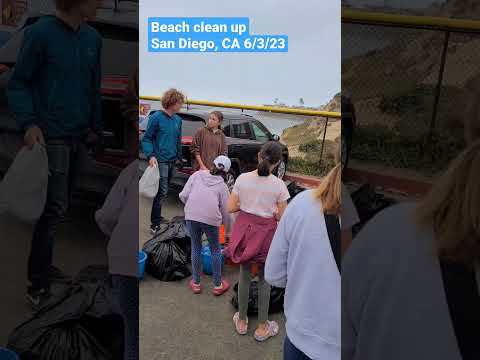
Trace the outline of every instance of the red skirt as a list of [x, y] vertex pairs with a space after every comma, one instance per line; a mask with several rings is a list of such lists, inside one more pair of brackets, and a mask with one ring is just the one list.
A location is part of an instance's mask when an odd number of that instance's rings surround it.
[[275, 218], [263, 218], [255, 215], [240, 211], [234, 224], [232, 231], [231, 238], [229, 243], [224, 251], [225, 256], [229, 258], [234, 264], [253, 263], [264, 264], [277, 227], [277, 222]]

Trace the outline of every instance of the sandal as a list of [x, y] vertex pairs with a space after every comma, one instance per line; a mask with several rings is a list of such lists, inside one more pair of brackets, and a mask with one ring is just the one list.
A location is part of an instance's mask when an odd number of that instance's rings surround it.
[[259, 341], [260, 342], [266, 341], [268, 339], [277, 335], [279, 331], [279, 327], [277, 323], [274, 321], [268, 321], [267, 319], [267, 332], [265, 335], [261, 336], [257, 335], [256, 331], [254, 335], [255, 340]]
[[236, 330], [239, 335], [246, 335], [248, 330], [248, 316], [246, 319], [246, 324], [245, 329], [241, 329], [239, 326], [239, 322], [240, 320], [239, 316], [239, 312], [236, 312], [234, 315], [233, 320]]

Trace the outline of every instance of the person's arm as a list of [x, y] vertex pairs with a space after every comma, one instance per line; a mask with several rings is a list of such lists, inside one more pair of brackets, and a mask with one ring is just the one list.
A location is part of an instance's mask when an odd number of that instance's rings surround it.
[[227, 209], [229, 213], [235, 213], [239, 211], [240, 211], [240, 202], [238, 194], [232, 192], [229, 198], [228, 202]]
[[290, 237], [289, 228], [289, 215], [288, 211], [282, 218], [278, 226], [271, 244], [265, 264], [265, 280], [271, 285], [281, 288], [285, 288], [287, 283], [287, 263], [289, 247], [289, 235]]
[[223, 192], [220, 195], [220, 208], [222, 216], [222, 223], [224, 224], [225, 228], [225, 233], [226, 235], [230, 234], [231, 230], [231, 218], [230, 214], [228, 210], [229, 192], [228, 187], [225, 185]]
[[289, 192], [288, 189], [283, 181], [279, 181], [281, 191], [278, 197], [277, 204], [277, 211], [275, 214], [275, 218], [278, 222], [281, 219], [286, 208], [287, 208], [288, 202], [287, 202], [290, 198], [291, 197]]
[[195, 179], [195, 174], [194, 174], [189, 177], [187, 182], [184, 187], [182, 191], [180, 192], [179, 197], [182, 202], [182, 203], [186, 204], [188, 200], [189, 196], [191, 192], [193, 183]]
[[347, 188], [342, 184], [342, 200], [341, 223], [341, 248], [342, 256], [346, 253], [352, 242], [352, 227], [360, 221], [358, 214], [349, 192]]
[[145, 155], [149, 162], [153, 157], [154, 159], [154, 146], [155, 136], [157, 132], [158, 123], [154, 116], [150, 117], [146, 131], [142, 139], [142, 143], [143, 151]]
[[195, 158], [198, 164], [200, 169], [203, 170], [207, 169], [201, 157], [200, 152], [200, 145], [202, 142], [202, 130], [204, 129], [198, 129], [193, 139], [191, 147], [191, 152], [192, 154]]
[[278, 221], [280, 221], [288, 205], [287, 201], [283, 201], [278, 203], [277, 204], [277, 211], [275, 214], [275, 219]]
[[[9, 107], [13, 114], [20, 129], [27, 132], [25, 139], [29, 146], [33, 146], [33, 143], [38, 141], [43, 142], [43, 135], [39, 128], [38, 118], [33, 103], [33, 91], [32, 86], [35, 80], [35, 76], [42, 66], [44, 61], [43, 56], [43, 48], [44, 44], [41, 37], [31, 29], [25, 29], [23, 40], [13, 72], [7, 86], [7, 94]], [[27, 134], [31, 129], [35, 129], [36, 135], [28, 140]]]
[[221, 154], [225, 156], [228, 156], [228, 147], [226, 143], [226, 137], [223, 133], [222, 136], [222, 141]]
[[182, 121], [180, 117], [178, 117], [179, 119], [179, 125], [180, 123], [179, 130], [177, 136], [177, 159], [178, 161], [182, 161], [183, 157], [182, 152], [182, 141], [181, 143], [182, 135]]
[[98, 53], [97, 56], [97, 60], [94, 72], [94, 80], [92, 96], [92, 112], [91, 127], [91, 131], [100, 136], [102, 132], [104, 127], [102, 114], [102, 103], [101, 84], [102, 80], [101, 65], [102, 41], [99, 36], [97, 49]]

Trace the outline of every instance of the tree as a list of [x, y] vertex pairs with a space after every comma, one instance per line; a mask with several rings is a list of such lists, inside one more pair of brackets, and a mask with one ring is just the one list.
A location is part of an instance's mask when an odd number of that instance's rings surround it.
[[299, 100], [300, 105], [304, 106], [302, 105], [304, 105], [304, 100], [305, 99], [301, 98]]

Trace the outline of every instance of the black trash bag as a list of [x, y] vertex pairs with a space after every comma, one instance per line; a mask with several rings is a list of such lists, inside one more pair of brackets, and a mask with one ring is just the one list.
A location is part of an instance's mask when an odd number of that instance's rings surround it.
[[146, 272], [161, 281], [179, 281], [191, 275], [191, 271], [188, 267], [188, 258], [186, 253], [182, 249], [178, 243], [173, 240], [162, 240], [156, 237], [147, 242], [142, 249], [147, 253]]
[[[271, 289], [269, 309], [269, 314], [278, 313], [283, 311], [285, 289], [272, 286]], [[252, 281], [250, 285], [249, 294], [248, 308], [247, 313], [249, 315], [254, 315], [258, 314], [258, 281]], [[238, 281], [233, 288], [235, 293], [231, 300], [232, 305], [238, 310]]]
[[124, 346], [124, 329], [122, 317], [117, 314], [115, 303], [110, 289], [106, 284], [88, 285], [75, 284], [49, 304], [38, 311], [31, 319], [20, 325], [10, 334], [7, 347], [19, 354], [21, 360], [111, 360], [123, 358]]
[[83, 268], [74, 278], [74, 283], [88, 283], [92, 284], [101, 283], [108, 283], [110, 276], [108, 270], [108, 265], [93, 265]]
[[191, 260], [191, 242], [186, 226], [185, 220], [183, 216], [178, 216], [173, 218], [170, 222], [161, 223], [159, 228], [152, 239], [156, 239], [159, 241], [164, 241], [171, 240], [178, 244], [187, 257], [187, 261], [190, 262]]
[[351, 194], [352, 200], [355, 206], [359, 216], [360, 222], [353, 227], [352, 232], [354, 236], [358, 233], [365, 224], [379, 212], [386, 208], [395, 204], [396, 202], [394, 199], [388, 198], [381, 194], [377, 193], [373, 187], [369, 184], [365, 184]]
[[306, 190], [305, 188], [301, 187], [295, 182], [291, 182], [287, 187], [288, 190], [290, 195], [290, 199], [287, 201], [289, 202], [295, 198], [298, 194]]

